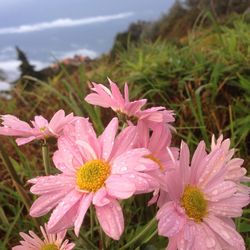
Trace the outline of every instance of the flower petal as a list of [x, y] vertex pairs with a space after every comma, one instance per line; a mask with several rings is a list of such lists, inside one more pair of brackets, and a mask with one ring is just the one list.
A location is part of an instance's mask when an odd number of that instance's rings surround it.
[[94, 194], [92, 203], [97, 206], [102, 206], [107, 205], [110, 201], [106, 196], [108, 195], [105, 187], [103, 187], [100, 189]]
[[79, 237], [80, 228], [82, 224], [84, 217], [91, 203], [93, 197], [93, 193], [91, 193], [83, 196], [80, 202], [79, 207], [77, 213], [76, 219], [74, 223], [74, 231], [77, 237], [78, 235]]
[[41, 196], [37, 199], [34, 202], [30, 209], [30, 215], [33, 217], [39, 217], [46, 214], [56, 206], [65, 196], [69, 191], [68, 189], [63, 189], [65, 190], [58, 191], [55, 193], [49, 193]]
[[99, 141], [102, 146], [102, 158], [106, 160], [108, 160], [114, 144], [115, 135], [116, 135], [118, 127], [118, 120], [117, 118], [113, 118], [109, 124], [107, 126], [104, 131], [98, 139], [99, 139]]
[[124, 220], [122, 210], [119, 203], [117, 201], [113, 200], [110, 203], [104, 206], [100, 207], [99, 206], [95, 206], [98, 220], [102, 228], [107, 235], [115, 240], [119, 240], [120, 237], [124, 229]]
[[206, 224], [217, 234], [217, 237], [219, 237], [225, 241], [228, 245], [236, 248], [237, 249], [245, 249], [244, 246], [244, 242], [242, 238], [238, 232], [233, 228], [222, 220], [210, 214], [210, 215], [206, 217], [203, 219]]
[[173, 202], [168, 202], [162, 207], [161, 207], [156, 216], [156, 217], [159, 221], [158, 226], [158, 230], [159, 234], [167, 237], [171, 237], [179, 232], [183, 227], [186, 221], [186, 217], [183, 210], [177, 205]]
[[49, 220], [48, 225], [48, 229], [49, 233], [55, 233], [68, 228], [68, 227], [72, 226], [75, 219], [80, 200], [83, 194], [75, 190], [73, 190], [67, 194], [64, 198], [57, 206], [53, 211]]
[[133, 182], [131, 182], [128, 178], [124, 177], [121, 175], [111, 175], [106, 181], [105, 183], [107, 192], [110, 196], [120, 199], [125, 199], [130, 197], [134, 194], [135, 190], [135, 186]]

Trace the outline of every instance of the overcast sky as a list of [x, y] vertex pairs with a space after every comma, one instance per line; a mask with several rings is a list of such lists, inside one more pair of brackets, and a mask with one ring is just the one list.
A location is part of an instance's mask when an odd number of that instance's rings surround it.
[[109, 51], [112, 46], [115, 37], [118, 32], [123, 32], [128, 28], [129, 24], [138, 20], [144, 20], [148, 21], [158, 19], [162, 14], [167, 12], [174, 2], [174, 0], [0, 0], [0, 69], [5, 71], [9, 79], [15, 79], [18, 75], [18, 67], [19, 63], [16, 58], [15, 46], [19, 46], [25, 52], [29, 59], [37, 68], [41, 68], [51, 63], [55, 58], [60, 59], [78, 54], [94, 57]]
[[175, 0], [40, 0], [0, 0], [0, 27], [5, 27], [16, 26], [22, 24], [26, 24], [48, 21], [65, 17], [70, 17], [75, 19], [100, 15], [109, 15], [124, 12], [146, 12], [150, 15], [154, 16], [160, 12], [166, 11], [172, 4]]

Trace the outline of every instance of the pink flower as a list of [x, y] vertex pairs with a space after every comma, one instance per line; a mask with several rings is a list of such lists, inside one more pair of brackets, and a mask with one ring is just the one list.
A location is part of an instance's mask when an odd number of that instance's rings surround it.
[[129, 198], [138, 191], [143, 192], [151, 192], [157, 184], [155, 180], [147, 173], [159, 167], [150, 160], [142, 157], [150, 153], [147, 149], [141, 148], [134, 149], [133, 146], [136, 135], [136, 128], [132, 126], [126, 128], [116, 137], [118, 126], [118, 121], [115, 117], [109, 124], [101, 135], [97, 137], [90, 123], [86, 120], [77, 120], [74, 126], [70, 125], [65, 130], [65, 136], [60, 137], [58, 141], [59, 150], [55, 152], [53, 159], [55, 166], [63, 173], [52, 176], [39, 177], [29, 181], [35, 185], [31, 189], [32, 193], [40, 196], [34, 203], [30, 211], [31, 216], [36, 217], [43, 215], [54, 209], [48, 223], [49, 232], [56, 232], [74, 226], [75, 234], [79, 235], [80, 228], [87, 210], [92, 203], [95, 207], [98, 220], [103, 229], [107, 235], [116, 240], [120, 238], [124, 228], [124, 220], [122, 210], [118, 200]]
[[234, 148], [230, 149], [230, 139], [223, 140], [223, 135], [220, 136], [216, 142], [216, 140], [214, 135], [213, 134], [211, 146], [211, 150], [217, 150], [220, 148], [225, 153], [223, 153], [227, 171], [226, 178], [227, 180], [231, 180], [236, 182], [245, 181], [250, 181], [249, 177], [246, 177], [247, 170], [246, 169], [242, 167], [244, 160], [240, 158], [237, 158], [231, 159], [235, 151], [235, 149]]
[[147, 99], [142, 99], [134, 101], [129, 101], [129, 96], [128, 87], [125, 83], [124, 90], [124, 98], [119, 89], [115, 83], [108, 79], [110, 84], [110, 90], [102, 84], [91, 83], [94, 85], [91, 89], [94, 93], [89, 94], [85, 99], [88, 103], [99, 106], [107, 108], [111, 108], [120, 116], [125, 120], [130, 123], [144, 122], [148, 127], [152, 128], [156, 125], [160, 124], [164, 124], [174, 122], [173, 111], [167, 110], [163, 107], [154, 107], [147, 109], [141, 110], [143, 106], [147, 103]]
[[152, 171], [151, 174], [158, 182], [158, 187], [154, 191], [154, 197], [150, 200], [149, 204], [152, 204], [156, 202], [158, 198], [159, 191], [165, 183], [165, 179], [164, 179], [166, 172], [170, 171], [174, 169], [173, 159], [171, 159], [172, 156], [177, 157], [178, 155], [178, 148], [170, 148], [171, 139], [171, 135], [170, 131], [166, 131], [166, 130], [163, 126], [159, 125], [152, 131], [142, 124], [137, 125], [137, 140], [136, 147], [141, 147], [146, 148], [150, 151], [150, 155], [145, 155], [144, 157], [149, 159], [156, 163], [160, 167]]
[[33, 231], [29, 231], [29, 235], [21, 232], [20, 235], [23, 239], [24, 240], [20, 241], [21, 245], [16, 246], [11, 249], [13, 250], [50, 250], [70, 250], [74, 248], [75, 244], [73, 243], [69, 243], [69, 241], [68, 240], [64, 240], [66, 234], [66, 230], [59, 232], [61, 233], [55, 234], [49, 234], [47, 230], [47, 226], [45, 223], [45, 230], [41, 225], [40, 228], [44, 238], [44, 240], [41, 240]]
[[225, 155], [225, 149], [222, 145], [214, 148], [208, 155], [205, 150], [205, 142], [200, 142], [195, 152], [190, 165], [189, 164], [190, 155], [189, 150], [186, 144], [182, 142], [179, 160], [175, 162], [176, 166], [176, 171], [170, 172], [166, 175], [167, 195], [165, 202], [160, 208], [157, 214], [157, 218], [159, 221], [158, 228], [159, 234], [164, 236], [169, 237], [169, 244], [167, 249], [171, 250], [180, 249], [205, 250], [217, 249], [238, 250], [245, 249], [243, 239], [237, 231], [231, 218], [242, 216], [242, 207], [246, 206], [249, 202], [249, 193], [240, 192], [238, 188], [238, 184], [231, 180], [227, 179], [228, 169], [228, 159]]
[[74, 122], [75, 118], [72, 113], [66, 116], [64, 110], [60, 110], [55, 113], [50, 122], [41, 116], [35, 116], [34, 121], [31, 120], [32, 126], [25, 122], [20, 120], [16, 117], [12, 115], [1, 115], [2, 123], [3, 127], [0, 127], [0, 135], [14, 136], [17, 137], [16, 141], [18, 145], [22, 145], [30, 142], [37, 139], [44, 139], [50, 137], [58, 137], [62, 132], [65, 125]]

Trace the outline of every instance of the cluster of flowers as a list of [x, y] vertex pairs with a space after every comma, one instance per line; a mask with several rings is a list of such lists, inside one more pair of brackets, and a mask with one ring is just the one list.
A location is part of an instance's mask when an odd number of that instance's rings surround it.
[[[33, 232], [29, 232], [30, 236], [21, 232], [22, 239], [21, 245], [14, 247], [13, 250], [34, 249], [58, 249], [65, 250], [73, 249], [74, 244], [63, 240], [65, 233], [68, 228], [74, 227], [74, 232], [78, 236], [86, 213], [91, 204], [94, 206], [97, 218], [104, 232], [114, 240], [119, 240], [124, 230], [124, 217], [119, 201], [137, 194], [153, 192], [153, 196], [149, 203], [156, 203], [159, 208], [157, 215], [159, 235], [165, 236], [169, 238], [168, 250], [182, 249], [202, 250], [215, 249], [245, 249], [244, 242], [240, 235], [236, 230], [232, 219], [242, 215], [242, 208], [249, 203], [250, 188], [240, 183], [250, 181], [246, 176], [246, 169], [242, 168], [243, 160], [238, 158], [232, 158], [235, 150], [230, 148], [230, 139], [223, 140], [222, 136], [216, 140], [213, 136], [210, 153], [206, 151], [205, 144], [202, 140], [195, 151], [191, 161], [189, 149], [186, 143], [182, 142], [180, 148], [171, 147], [171, 132], [173, 131], [174, 113], [162, 107], [153, 107], [145, 110], [146, 98], [130, 102], [128, 87], [126, 83], [123, 96], [115, 83], [109, 80], [110, 89], [101, 84], [93, 83], [92, 92], [85, 99], [88, 103], [106, 108], [111, 108], [116, 113], [118, 118], [113, 118], [104, 130], [101, 135], [97, 136], [88, 118], [78, 117], [71, 114], [66, 116], [63, 110], [58, 111], [49, 122], [41, 116], [36, 116], [31, 126], [11, 115], [3, 115], [0, 130], [0, 134], [5, 135], [16, 136], [18, 145], [24, 144], [36, 139], [45, 139], [52, 136], [57, 138], [58, 149], [53, 155], [53, 163], [60, 173], [54, 175], [37, 177], [28, 181], [32, 185], [30, 192], [40, 197], [35, 200], [30, 210], [30, 215], [34, 217], [40, 217], [53, 210], [46, 226], [46, 232], [41, 228], [45, 241], [40, 240]], [[121, 120], [123, 126], [118, 126]]]

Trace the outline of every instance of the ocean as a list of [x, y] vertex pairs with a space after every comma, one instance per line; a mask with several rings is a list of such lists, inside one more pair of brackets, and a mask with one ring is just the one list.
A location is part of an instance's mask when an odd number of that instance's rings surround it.
[[19, 74], [18, 68], [19, 64], [16, 58], [15, 45], [24, 51], [33, 65], [35, 65], [37, 70], [50, 65], [53, 61], [78, 54], [95, 58], [111, 49], [116, 33], [125, 31], [128, 28], [129, 24], [138, 20], [152, 21], [157, 19], [170, 8], [175, 0], [125, 0], [127, 1], [115, 0], [55, 0], [51, 1], [47, 0], [40, 1], [34, 0], [0, 0], [0, 71], [4, 71], [5, 81], [0, 81], [0, 89], [4, 89], [8, 88], [8, 83], [18, 78]]

